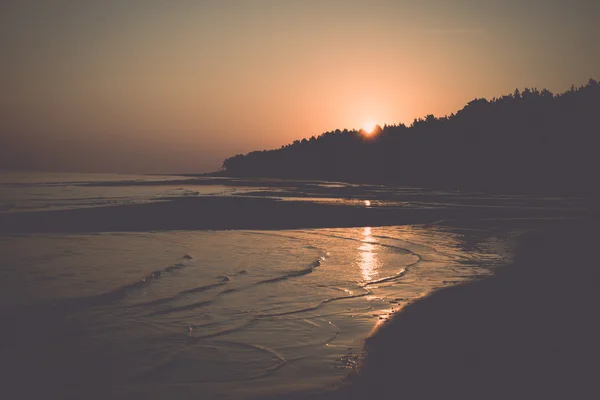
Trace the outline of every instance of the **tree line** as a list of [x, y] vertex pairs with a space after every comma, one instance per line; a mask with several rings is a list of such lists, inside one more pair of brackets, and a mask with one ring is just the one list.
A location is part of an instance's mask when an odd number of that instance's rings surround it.
[[438, 118], [433, 115], [415, 119], [410, 126], [403, 124], [377, 126], [373, 134], [367, 136], [363, 130], [334, 130], [309, 139], [297, 140], [279, 149], [256, 151], [227, 158], [223, 163], [222, 174], [229, 176], [328, 180], [454, 189], [494, 191], [586, 193], [595, 192], [600, 164], [596, 144], [600, 129], [600, 84], [593, 78], [586, 84], [556, 95], [546, 89], [529, 88], [493, 99], [475, 98], [454, 114]]

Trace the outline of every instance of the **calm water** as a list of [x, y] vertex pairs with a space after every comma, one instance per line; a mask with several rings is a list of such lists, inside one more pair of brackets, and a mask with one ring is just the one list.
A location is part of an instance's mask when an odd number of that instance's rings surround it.
[[[98, 232], [68, 235], [1, 235], [0, 308], [14, 333], [11, 343], [12, 369], [17, 377], [48, 374], [41, 359], [61, 358], [63, 362], [53, 363], [49, 380], [55, 384], [68, 375], [74, 384], [85, 382], [92, 386], [101, 382], [114, 396], [241, 397], [281, 393], [336, 384], [359, 359], [363, 340], [406, 303], [440, 287], [483, 276], [511, 256], [507, 236], [481, 231], [451, 229], [438, 226], [410, 225], [405, 226], [266, 231], [179, 231], [124, 233]], [[221, 196], [248, 192], [248, 187], [231, 185], [200, 185], [195, 191], [180, 183], [170, 187], [171, 177], [59, 176], [16, 180], [14, 175], [4, 179], [5, 213], [29, 210], [97, 206], [98, 198], [118, 204], [142, 201], [162, 201], [184, 190], [187, 195]], [[156, 179], [157, 185], [131, 185], [127, 182]], [[112, 186], [85, 186], [85, 182], [120, 182]], [[339, 203], [364, 202], [363, 198], [339, 198]], [[368, 206], [376, 206], [378, 199], [371, 194]], [[390, 201], [389, 192], [381, 202], [386, 206]]]
[[192, 178], [172, 176], [100, 174], [53, 174], [31, 173], [0, 173], [0, 212], [11, 212], [55, 210], [114, 205], [120, 205], [141, 203], [179, 197], [203, 195], [227, 195], [241, 189], [215, 184], [201, 186], [185, 183]]

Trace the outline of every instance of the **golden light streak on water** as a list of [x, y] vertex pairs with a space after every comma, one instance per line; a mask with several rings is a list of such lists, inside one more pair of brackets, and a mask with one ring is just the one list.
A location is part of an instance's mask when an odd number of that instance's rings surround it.
[[372, 235], [371, 227], [365, 227], [362, 233], [363, 237], [363, 244], [358, 248], [359, 252], [359, 263], [362, 277], [367, 282], [372, 280], [379, 274], [378, 269], [380, 265], [380, 262], [377, 256], [376, 247], [373, 243], [376, 243], [376, 239]]

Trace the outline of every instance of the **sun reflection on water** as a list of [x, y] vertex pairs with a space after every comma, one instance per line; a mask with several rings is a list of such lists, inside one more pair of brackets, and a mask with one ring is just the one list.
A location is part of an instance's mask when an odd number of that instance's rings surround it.
[[372, 235], [371, 227], [365, 227], [362, 233], [363, 237], [363, 244], [358, 248], [359, 252], [359, 263], [363, 279], [368, 282], [374, 279], [378, 274], [378, 270], [380, 263], [376, 251], [376, 246], [372, 243], [376, 243], [377, 241]]

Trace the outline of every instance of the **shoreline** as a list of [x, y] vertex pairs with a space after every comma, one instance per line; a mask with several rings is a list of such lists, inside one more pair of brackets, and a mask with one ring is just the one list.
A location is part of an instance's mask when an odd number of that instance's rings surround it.
[[458, 398], [466, 399], [547, 398], [591, 398], [600, 392], [600, 385], [595, 383], [600, 369], [600, 323], [596, 317], [600, 303], [594, 292], [600, 273], [593, 262], [594, 231], [591, 224], [571, 223], [564, 226], [527, 232], [518, 239], [514, 262], [499, 268], [493, 276], [473, 282], [441, 289], [407, 305], [365, 341], [365, 357], [359, 369], [345, 380], [341, 386], [320, 396], [324, 398], [405, 398], [418, 399]]
[[[593, 295], [594, 285], [600, 276], [591, 263], [595, 232], [589, 221], [592, 210], [523, 209], [509, 206], [496, 208], [480, 207], [449, 208], [373, 207], [338, 205], [248, 197], [199, 197], [170, 199], [164, 202], [51, 211], [0, 214], [0, 234], [67, 233], [250, 229], [254, 230], [401, 225], [410, 224], [472, 230], [475, 242], [485, 230], [503, 233], [519, 231], [528, 233], [518, 235], [516, 261], [498, 269], [493, 277], [436, 290], [405, 305], [365, 340], [365, 356], [358, 371], [349, 377], [338, 387], [309, 393], [311, 397], [340, 399], [369, 397], [396, 398], [503, 398], [586, 398], [582, 395], [592, 389], [593, 378], [599, 371], [600, 349], [593, 339], [600, 336], [600, 329], [593, 325], [598, 303]], [[307, 392], [282, 394], [286, 398], [307, 398]], [[568, 392], [574, 387], [581, 392]], [[570, 346], [574, 343], [579, 346], [574, 350]], [[581, 368], [572, 365], [582, 362]], [[584, 376], [583, 383], [576, 380]]]

